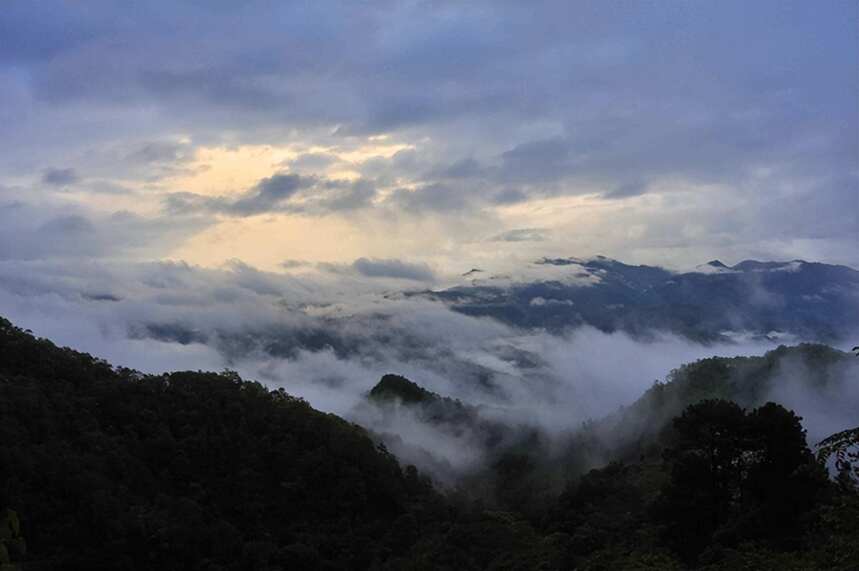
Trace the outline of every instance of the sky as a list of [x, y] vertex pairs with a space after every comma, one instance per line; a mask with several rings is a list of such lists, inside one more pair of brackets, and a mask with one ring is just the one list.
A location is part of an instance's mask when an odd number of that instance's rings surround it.
[[238, 262], [267, 271], [287, 273], [338, 269], [367, 277], [409, 276], [417, 280], [462, 273], [477, 265], [510, 264], [545, 256], [607, 255], [624, 261], [684, 268], [713, 259], [805, 259], [859, 266], [859, 5], [853, 1], [799, 2], [447, 2], [443, 1], [295, 2], [180, 0], [142, 2], [6, 0], [0, 18], [0, 262], [172, 262], [217, 269]]

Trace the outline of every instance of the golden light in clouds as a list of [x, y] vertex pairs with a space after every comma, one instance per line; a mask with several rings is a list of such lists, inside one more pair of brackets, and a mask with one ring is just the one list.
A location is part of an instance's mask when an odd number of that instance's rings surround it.
[[162, 186], [169, 187], [171, 191], [190, 192], [207, 195], [226, 195], [244, 192], [260, 180], [282, 170], [280, 166], [283, 162], [294, 158], [300, 153], [288, 147], [277, 147], [266, 145], [247, 145], [234, 147], [202, 147], [197, 149], [193, 161], [181, 175], [163, 180]]
[[284, 146], [256, 145], [201, 147], [196, 150], [193, 160], [181, 174], [163, 180], [160, 187], [174, 191], [189, 192], [211, 196], [237, 194], [246, 191], [262, 179], [289, 170], [289, 162], [304, 154], [323, 154], [332, 157], [332, 166], [322, 168], [316, 172], [307, 172], [302, 174], [315, 174], [338, 179], [354, 179], [359, 177], [358, 167], [365, 161], [375, 158], [389, 158], [401, 150], [413, 149], [414, 145], [389, 141], [381, 137], [371, 137], [352, 145], [325, 146], [296, 143]]
[[[274, 213], [242, 218], [221, 217], [215, 225], [195, 236], [171, 253], [171, 257], [206, 266], [215, 266], [235, 257], [258, 267], [274, 271], [284, 259], [340, 262], [351, 261], [370, 252], [376, 255], [393, 255], [401, 253], [402, 243], [392, 240], [390, 231], [376, 232], [378, 225], [356, 215], [348, 218], [334, 215], [319, 217], [280, 213]], [[316, 171], [301, 173], [337, 179], [353, 179], [360, 176], [357, 170], [364, 161], [379, 158], [389, 158], [401, 150], [412, 149], [413, 145], [388, 141], [387, 137], [375, 136], [348, 146], [327, 146], [292, 144], [287, 146], [251, 145], [228, 147], [202, 147], [197, 150], [191, 164], [178, 176], [163, 180], [161, 186], [165, 192], [189, 192], [210, 196], [233, 196], [246, 192], [263, 179], [277, 173], [289, 171], [289, 162], [306, 153], [330, 155], [331, 164]]]
[[[217, 266], [235, 257], [261, 269], [278, 270], [285, 259], [321, 262], [350, 263], [361, 256], [449, 262], [436, 264], [456, 272], [456, 260], [469, 259], [474, 263], [494, 264], [520, 258], [527, 261], [544, 255], [563, 256], [582, 251], [597, 251], [616, 256], [619, 242], [642, 239], [648, 228], [637, 216], [661, 206], [663, 194], [657, 193], [620, 201], [606, 201], [600, 196], [601, 188], [580, 188], [577, 195], [546, 197], [506, 206], [490, 206], [461, 220], [454, 216], [436, 216], [431, 211], [418, 214], [389, 211], [382, 201], [371, 209], [317, 216], [277, 212], [237, 218], [220, 215], [214, 225], [171, 252], [171, 257], [206, 266]], [[289, 162], [306, 153], [329, 155], [332, 160], [312, 171], [301, 173], [334, 178], [355, 178], [362, 162], [380, 157], [389, 158], [397, 152], [414, 146], [381, 139], [366, 139], [350, 147], [293, 144], [288, 146], [251, 145], [232, 147], [205, 147], [197, 151], [190, 169], [180, 176], [165, 182], [171, 191], [182, 190], [206, 195], [233, 196], [246, 192], [261, 180], [276, 173], [289, 171]], [[503, 249], [493, 238], [509, 229], [535, 228], [545, 232], [545, 239], [537, 241], [506, 242]], [[663, 181], [663, 186], [676, 194], [688, 189]], [[382, 197], [389, 189], [379, 188]], [[397, 188], [409, 186], [407, 180]]]
[[[393, 214], [384, 209], [319, 216], [279, 213], [240, 218], [223, 218], [214, 226], [195, 236], [172, 253], [170, 257], [205, 266], [217, 266], [235, 257], [263, 270], [279, 270], [281, 262], [287, 259], [344, 263], [349, 263], [362, 256], [389, 258], [436, 260], [470, 258], [486, 261], [495, 260], [500, 254], [497, 243], [484, 241], [489, 237], [510, 228], [528, 227], [559, 228], [558, 236], [567, 235], [570, 229], [594, 231], [602, 218], [594, 211], [612, 208], [592, 195], [576, 197], [550, 198], [484, 212], [483, 216], [470, 218], [459, 225], [452, 224], [451, 220], [429, 214], [415, 215]], [[527, 256], [526, 251], [536, 247], [553, 249], [551, 242], [514, 244]], [[259, 154], [248, 154], [258, 160]]]
[[338, 217], [313, 218], [299, 215], [275, 214], [247, 218], [225, 219], [215, 226], [195, 236], [171, 254], [171, 258], [186, 260], [190, 263], [207, 266], [217, 266], [230, 259], [237, 258], [260, 269], [277, 270], [282, 262], [287, 259], [315, 261], [350, 261], [366, 253], [366, 235], [362, 235], [360, 228], [346, 220]]
[[170, 258], [205, 266], [218, 266], [235, 257], [262, 270], [277, 271], [283, 261], [289, 259], [316, 262], [350, 263], [360, 257], [429, 259], [435, 256], [450, 257], [460, 249], [455, 235], [445, 240], [438, 237], [452, 232], [441, 219], [430, 217], [407, 217], [391, 218], [380, 212], [346, 217], [338, 215], [315, 217], [293, 214], [262, 215], [246, 218], [226, 218], [216, 225], [196, 235], [170, 254]]

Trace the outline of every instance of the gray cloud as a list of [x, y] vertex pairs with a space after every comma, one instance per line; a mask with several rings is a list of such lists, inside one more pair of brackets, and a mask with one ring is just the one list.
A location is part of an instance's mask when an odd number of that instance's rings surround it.
[[368, 206], [376, 194], [376, 188], [370, 181], [363, 179], [352, 181], [336, 181], [329, 180], [320, 185], [321, 195], [314, 200], [310, 200], [303, 210], [309, 213], [320, 213], [337, 212], [353, 210]]
[[472, 157], [460, 159], [449, 165], [443, 165], [436, 167], [430, 176], [438, 177], [444, 179], [455, 179], [472, 178], [481, 176], [485, 171], [481, 164]]
[[418, 212], [444, 212], [468, 210], [472, 199], [464, 189], [441, 184], [429, 184], [413, 190], [400, 189], [394, 192], [387, 200], [387, 204], [407, 211]]
[[360, 281], [378, 280], [380, 284], [389, 284], [399, 288], [402, 284], [397, 284], [390, 280], [406, 280], [418, 282], [434, 282], [437, 277], [431, 267], [424, 263], [408, 262], [396, 259], [384, 259], [361, 257], [349, 264], [343, 263], [321, 262], [314, 263], [306, 262], [288, 261], [280, 265], [286, 269], [294, 269], [302, 267], [312, 267], [321, 272], [336, 277], [341, 280], [345, 279], [356, 278]]
[[78, 182], [80, 178], [74, 168], [49, 168], [44, 171], [41, 178], [42, 182], [48, 185], [62, 187], [68, 186]]
[[304, 260], [298, 260], [288, 259], [280, 263], [280, 266], [285, 269], [292, 269], [312, 266], [312, 263]]
[[377, 259], [359, 258], [353, 262], [352, 267], [360, 274], [367, 277], [379, 277], [394, 278], [429, 282], [434, 280], [435, 276], [431, 268], [425, 264], [409, 263], [394, 259]]
[[245, 216], [271, 211], [301, 190], [313, 184], [313, 179], [308, 179], [292, 174], [278, 174], [262, 180], [252, 189], [234, 202], [225, 204], [224, 208], [227, 212]]
[[547, 179], [556, 179], [572, 173], [576, 162], [576, 155], [570, 141], [557, 137], [552, 138], [522, 143], [502, 153], [501, 157], [502, 163], [501, 174], [506, 178], [519, 181], [536, 182]]
[[148, 141], [130, 151], [127, 155], [127, 160], [134, 163], [152, 164], [163, 163], [172, 164], [190, 159], [192, 149], [188, 143], [184, 143], [172, 141]]
[[373, 184], [363, 179], [351, 181], [326, 179], [319, 177], [288, 173], [274, 175], [262, 180], [237, 198], [213, 197], [184, 192], [169, 193], [164, 199], [163, 206], [167, 212], [176, 214], [209, 212], [238, 217], [245, 217], [269, 213], [283, 212], [302, 213], [310, 215], [322, 215], [358, 209], [367, 206], [377, 193]]
[[339, 158], [335, 155], [328, 153], [323, 153], [316, 152], [312, 153], [303, 153], [293, 159], [287, 161], [283, 164], [292, 170], [316, 172], [338, 162]]
[[538, 242], [545, 241], [549, 233], [546, 229], [540, 228], [520, 228], [506, 231], [490, 238], [490, 241], [507, 242]]
[[201, 217], [151, 218], [143, 217], [127, 211], [117, 211], [107, 214], [97, 214], [78, 207], [55, 208], [18, 202], [0, 203], [0, 260], [24, 260], [70, 258], [93, 258], [123, 256], [133, 257], [155, 253], [165, 254], [171, 249], [207, 226], [211, 222]]
[[607, 199], [622, 199], [641, 195], [648, 191], [647, 184], [641, 181], [636, 181], [634, 182], [622, 183], [611, 190], [602, 194], [603, 197]]

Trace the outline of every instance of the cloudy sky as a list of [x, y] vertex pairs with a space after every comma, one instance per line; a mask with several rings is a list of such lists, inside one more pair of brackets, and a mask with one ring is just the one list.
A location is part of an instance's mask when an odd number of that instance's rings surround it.
[[297, 2], [182, 0], [142, 2], [6, 0], [0, 20], [0, 260], [175, 260], [213, 268], [235, 259], [267, 271], [298, 272], [307, 267], [342, 268], [368, 276], [425, 278], [463, 272], [476, 265], [548, 256], [603, 254], [627, 261], [686, 267], [717, 257], [731, 264], [744, 258], [811, 259], [859, 266], [859, 89], [859, 5], [853, 1], [799, 2], [449, 2], [443, 1]]

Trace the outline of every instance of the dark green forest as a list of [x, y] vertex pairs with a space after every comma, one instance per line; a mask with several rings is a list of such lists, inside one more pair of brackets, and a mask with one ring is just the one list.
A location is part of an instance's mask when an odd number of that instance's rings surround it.
[[[500, 450], [481, 477], [492, 494], [471, 493], [478, 485], [442, 489], [412, 466], [402, 466], [375, 435], [336, 416], [316, 411], [302, 400], [231, 373], [182, 372], [147, 376], [50, 343], [0, 319], [0, 569], [378, 570], [747, 569], [859, 569], [859, 499], [846, 455], [839, 456], [842, 470], [834, 480], [809, 447], [799, 416], [776, 403], [759, 403], [751, 396], [767, 382], [767, 360], [705, 360], [679, 369], [664, 383], [657, 384], [632, 406], [588, 424], [570, 438], [568, 449], [545, 466], [526, 446]], [[412, 406], [431, 406], [429, 417], [475, 423], [471, 407], [426, 391], [403, 377], [386, 377], [368, 396], [371, 402], [398, 399]], [[818, 346], [796, 348], [822, 360], [845, 358], [843, 354]], [[548, 473], [565, 483], [545, 494], [539, 482]]]

